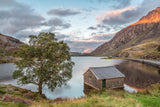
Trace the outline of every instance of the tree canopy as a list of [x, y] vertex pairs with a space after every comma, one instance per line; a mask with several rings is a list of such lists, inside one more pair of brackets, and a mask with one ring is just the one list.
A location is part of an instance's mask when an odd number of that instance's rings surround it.
[[39, 94], [42, 94], [42, 88], [45, 84], [52, 92], [55, 88], [56, 87], [60, 87], [66, 83], [72, 76], [72, 68], [74, 64], [71, 60], [70, 52], [70, 48], [67, 45], [67, 44], [62, 41], [58, 41], [55, 37], [55, 34], [51, 33], [40, 33], [38, 36], [34, 35], [30, 35], [29, 38], [30, 36], [29, 44], [24, 44], [20, 45], [20, 49], [14, 52], [14, 54], [16, 57], [20, 57], [21, 60], [15, 62], [16, 66], [17, 69], [14, 71], [13, 76], [14, 79], [18, 79], [18, 84], [27, 84], [31, 83], [37, 85], [38, 87]]

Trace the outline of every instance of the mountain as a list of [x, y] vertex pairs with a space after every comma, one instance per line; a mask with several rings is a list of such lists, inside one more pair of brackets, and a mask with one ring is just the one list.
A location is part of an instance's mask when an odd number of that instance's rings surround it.
[[[157, 44], [154, 48], [158, 47], [159, 44], [160, 46], [160, 42], [158, 38], [160, 38], [160, 7], [157, 8], [151, 11], [145, 16], [142, 17], [139, 21], [124, 28], [115, 34], [115, 36], [110, 41], [103, 44], [97, 48], [92, 52], [91, 51], [91, 55], [99, 55], [116, 56], [122, 56], [125, 49], [133, 47], [132, 48], [133, 49], [132, 52], [134, 50], [133, 48], [137, 48], [135, 47], [137, 46], [144, 43], [146, 44], [148, 40], [151, 43], [152, 40], [156, 40], [156, 44]], [[132, 53], [125, 51], [128, 54], [125, 56], [129, 56], [132, 57]]]
[[0, 35], [0, 48], [4, 49], [8, 51], [10, 51], [14, 50], [18, 48], [20, 44], [22, 44], [24, 43], [19, 40], [12, 37], [1, 34]]
[[88, 56], [90, 54], [86, 53], [74, 52], [70, 52], [70, 55], [73, 56]]
[[13, 62], [17, 59], [11, 56], [12, 55], [12, 51], [16, 50], [17, 49], [18, 49], [20, 44], [22, 44], [24, 43], [19, 40], [12, 37], [1, 34], [0, 35], [0, 63], [6, 63]]

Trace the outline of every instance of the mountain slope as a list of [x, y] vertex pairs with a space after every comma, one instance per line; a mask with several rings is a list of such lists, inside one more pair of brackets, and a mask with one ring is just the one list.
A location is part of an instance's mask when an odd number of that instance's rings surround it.
[[20, 44], [23, 44], [23, 42], [19, 41], [19, 40], [12, 37], [1, 34], [0, 35], [0, 63], [7, 63], [12, 62], [16, 60], [17, 59], [11, 56], [12, 52], [13, 51], [17, 49], [18, 49]]
[[137, 22], [133, 24], [128, 26], [117, 33], [116, 34], [113, 39], [108, 42], [107, 42], [103, 44], [97, 48], [92, 52], [91, 51], [91, 55], [110, 55], [119, 56], [120, 53], [123, 49], [128, 48], [132, 46], [136, 46], [137, 45], [143, 41], [149, 39], [153, 38], [152, 39], [160, 37], [160, 7], [158, 7], [150, 12], [145, 16], [144, 16]]
[[19, 41], [19, 40], [12, 37], [1, 34], [0, 35], [0, 48], [4, 49], [8, 51], [11, 51], [18, 48], [20, 44], [23, 44], [23, 42]]
[[129, 48], [122, 49], [120, 53], [119, 54], [120, 57], [130, 57], [137, 58], [146, 59], [150, 59], [159, 60], [160, 62], [160, 51], [158, 51], [158, 46], [160, 46], [160, 37], [158, 38], [148, 39], [141, 42], [137, 45], [129, 47]]

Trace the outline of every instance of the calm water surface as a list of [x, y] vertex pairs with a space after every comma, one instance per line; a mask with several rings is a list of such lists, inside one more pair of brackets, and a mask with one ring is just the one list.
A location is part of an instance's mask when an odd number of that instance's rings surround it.
[[146, 64], [139, 63], [132, 61], [122, 61], [124, 62], [118, 65], [115, 66], [126, 76], [126, 77], [124, 81], [125, 83], [126, 84], [130, 86], [138, 88], [142, 88], [146, 87], [151, 84], [158, 83], [160, 83], [160, 69], [156, 67]]
[[[116, 66], [120, 71], [126, 75], [124, 89], [128, 91], [137, 91], [127, 86], [129, 85], [133, 87], [138, 87], [138, 89], [141, 85], [146, 86], [147, 86], [147, 84], [160, 82], [160, 73], [159, 73], [157, 68], [143, 64], [135, 62], [130, 61], [126, 61], [118, 59], [101, 59], [101, 57], [72, 57], [72, 61], [76, 62], [75, 63], [75, 65], [73, 68], [72, 79], [69, 81], [68, 81], [67, 85], [60, 88], [56, 88], [53, 93], [45, 87], [43, 88], [43, 92], [48, 98], [52, 99], [60, 97], [65, 98], [71, 98], [84, 96], [83, 89], [83, 73], [86, 72], [89, 67], [112, 66]], [[23, 88], [29, 89], [33, 91], [37, 91], [37, 87], [31, 84], [25, 85], [26, 86], [21, 86], [17, 85], [17, 81], [12, 79], [12, 74], [15, 69], [15, 65], [11, 63], [7, 64], [0, 64], [0, 83], [8, 84], [12, 84], [20, 87]], [[142, 78], [144, 75], [145, 73], [145, 79], [143, 80]], [[150, 82], [147, 81], [149, 80]]]

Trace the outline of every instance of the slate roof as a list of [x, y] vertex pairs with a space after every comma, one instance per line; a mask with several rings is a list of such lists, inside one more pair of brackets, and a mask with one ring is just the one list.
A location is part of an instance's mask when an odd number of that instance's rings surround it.
[[103, 79], [107, 79], [116, 78], [125, 77], [118, 69], [113, 66], [108, 66], [110, 67], [91, 67], [89, 68], [91, 72], [95, 75], [98, 80]]

